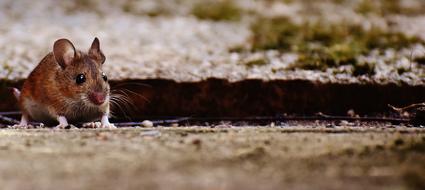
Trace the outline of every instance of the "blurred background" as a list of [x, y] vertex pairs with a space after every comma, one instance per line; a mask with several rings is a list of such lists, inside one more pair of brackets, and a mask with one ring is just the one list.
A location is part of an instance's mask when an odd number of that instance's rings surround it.
[[0, 0], [0, 78], [15, 79], [24, 79], [44, 55], [51, 51], [53, 42], [59, 38], [69, 38], [78, 49], [84, 50], [88, 48], [94, 37], [100, 38], [102, 48], [107, 58], [106, 71], [112, 79], [135, 79], [158, 78], [172, 79], [178, 81], [197, 81], [212, 77], [221, 78], [235, 81], [251, 78], [267, 80], [276, 79], [305, 79], [326, 82], [337, 82], [350, 83], [365, 82], [422, 84], [424, 80], [425, 48], [425, 0], [325, 0], [321, 1], [305, 0], [130, 0], [114, 1], [89, 0], [59, 1], [49, 0], [31, 1]]

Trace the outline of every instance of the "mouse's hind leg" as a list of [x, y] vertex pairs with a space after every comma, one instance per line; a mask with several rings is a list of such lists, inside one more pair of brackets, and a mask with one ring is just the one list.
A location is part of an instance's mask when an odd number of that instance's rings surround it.
[[[24, 113], [22, 113], [21, 120], [19, 124], [16, 124], [10, 127], [14, 128], [27, 128], [28, 126], [28, 116]], [[20, 101], [20, 97], [21, 93], [17, 88], [12, 88], [13, 93], [15, 97], [18, 102]]]
[[28, 126], [28, 116], [26, 114], [22, 114], [20, 123], [15, 125], [11, 126], [11, 128], [27, 128]]
[[105, 116], [102, 116], [101, 122], [94, 122], [84, 123], [82, 127], [85, 128], [107, 128], [112, 129], [117, 128], [114, 124], [110, 123], [107, 115], [103, 115]]

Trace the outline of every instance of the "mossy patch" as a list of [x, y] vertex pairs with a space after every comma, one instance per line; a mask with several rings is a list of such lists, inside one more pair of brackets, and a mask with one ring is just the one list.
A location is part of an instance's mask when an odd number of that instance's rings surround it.
[[266, 57], [260, 56], [256, 56], [258, 57], [253, 57], [243, 61], [243, 64], [249, 67], [260, 66], [265, 65], [269, 63], [269, 61]]
[[171, 11], [165, 7], [166, 6], [160, 4], [156, 6], [149, 9], [144, 9], [139, 6], [137, 6], [138, 1], [133, 1], [129, 0], [131, 1], [125, 1], [121, 6], [122, 11], [126, 13], [142, 16], [156, 17], [159, 16], [167, 16], [171, 15]]
[[252, 67], [257, 65], [258, 66], [264, 65], [268, 64], [268, 61], [264, 59], [257, 59], [259, 60], [255, 60], [249, 61], [245, 63], [248, 67]]
[[206, 20], [221, 21], [236, 21], [240, 19], [241, 17], [242, 12], [241, 8], [236, 5], [232, 0], [220, 0], [218, 1], [209, 0], [205, 1], [201, 1], [193, 6], [192, 11], [191, 11], [193, 15], [200, 19]]
[[64, 3], [63, 6], [65, 6], [65, 11], [70, 14], [71, 14], [82, 11], [83, 12], [94, 12], [98, 14], [101, 14], [102, 11], [100, 10], [98, 2], [94, 0], [76, 0], [74, 1], [69, 1]]
[[5, 78], [9, 78], [9, 76], [13, 73], [14, 69], [13, 68], [9, 63], [5, 62], [2, 66], [2, 69], [5, 73]]
[[321, 22], [307, 22], [300, 24], [295, 24], [285, 17], [268, 19], [266, 18], [261, 18], [254, 23], [251, 28], [253, 32], [252, 43], [252, 51], [261, 50], [276, 49], [282, 51], [288, 51], [300, 53], [299, 67], [306, 69], [315, 69], [322, 70], [330, 67], [349, 64], [356, 66], [358, 56], [363, 55], [374, 49], [384, 49], [391, 48], [398, 49], [409, 46], [415, 43], [420, 43], [421, 39], [414, 37], [409, 37], [398, 32], [385, 31], [377, 27], [373, 27], [366, 29], [359, 25], [344, 23], [333, 24]]
[[359, 2], [355, 8], [355, 11], [361, 14], [376, 14], [382, 16], [390, 15], [394, 14], [411, 15], [416, 15], [423, 14], [425, 13], [425, 9], [421, 8], [424, 6], [423, 2], [417, 2], [419, 6], [407, 6], [402, 3], [402, 0], [376, 0], [372, 1], [368, 0], [363, 0]]

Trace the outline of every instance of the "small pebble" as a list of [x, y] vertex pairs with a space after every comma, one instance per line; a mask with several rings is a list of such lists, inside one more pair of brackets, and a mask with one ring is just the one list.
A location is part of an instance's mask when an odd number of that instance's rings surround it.
[[149, 120], [144, 120], [141, 125], [144, 127], [149, 128], [153, 127], [153, 122]]
[[347, 111], [347, 115], [351, 117], [356, 117], [357, 115], [353, 109], [351, 109]]

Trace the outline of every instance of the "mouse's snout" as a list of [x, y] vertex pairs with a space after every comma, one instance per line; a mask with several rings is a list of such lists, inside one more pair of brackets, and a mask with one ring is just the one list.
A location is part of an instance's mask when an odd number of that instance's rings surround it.
[[97, 105], [100, 105], [104, 103], [106, 98], [106, 94], [101, 92], [92, 92], [89, 94], [89, 98], [91, 102]]

